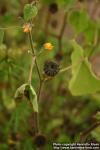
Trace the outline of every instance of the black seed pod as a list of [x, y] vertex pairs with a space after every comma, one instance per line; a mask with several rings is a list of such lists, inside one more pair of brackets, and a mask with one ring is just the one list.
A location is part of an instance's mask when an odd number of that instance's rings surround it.
[[58, 10], [58, 5], [56, 3], [52, 3], [51, 5], [50, 3], [49, 10], [52, 14], [53, 14], [57, 12]]
[[45, 136], [41, 134], [39, 134], [35, 136], [34, 143], [37, 147], [41, 147], [45, 146], [45, 145], [47, 141]]
[[48, 76], [52, 77], [56, 75], [59, 71], [60, 69], [58, 64], [52, 61], [46, 61], [44, 65], [44, 73]]

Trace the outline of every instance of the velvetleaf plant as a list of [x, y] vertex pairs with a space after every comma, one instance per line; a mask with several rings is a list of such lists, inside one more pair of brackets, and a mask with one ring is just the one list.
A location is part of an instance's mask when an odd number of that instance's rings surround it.
[[[72, 76], [69, 82], [69, 89], [73, 96], [79, 96], [88, 94], [92, 94], [98, 92], [100, 89], [100, 81], [93, 72], [91, 66], [91, 65], [88, 59], [88, 56], [85, 56], [85, 54], [83, 48], [74, 40], [73, 39], [70, 43], [73, 48], [73, 51], [71, 57], [72, 64], [69, 66], [65, 68], [61, 69], [61, 66], [60, 68], [59, 64], [52, 60], [46, 61], [45, 62], [43, 69], [43, 73], [41, 73], [39, 68], [38, 61], [38, 54], [33, 45], [32, 30], [34, 26], [34, 18], [37, 16], [38, 12], [38, 8], [36, 4], [32, 3], [33, 4], [27, 4], [24, 6], [24, 10], [23, 12], [24, 16], [24, 20], [25, 22], [22, 28], [23, 28], [23, 31], [29, 38], [30, 45], [31, 49], [30, 53], [32, 57], [32, 61], [27, 82], [20, 86], [16, 91], [15, 95], [15, 99], [26, 99], [31, 105], [33, 109], [34, 114], [35, 130], [35, 138], [34, 142], [39, 148], [42, 144], [42, 146], [45, 144], [46, 140], [45, 136], [40, 133], [39, 122], [39, 117], [38, 119], [39, 111], [39, 105], [38, 107], [41, 91], [43, 85], [47, 80], [51, 79], [56, 76], [56, 75], [64, 72], [70, 69], [72, 70]], [[36, 67], [39, 78], [39, 89], [38, 93], [36, 93], [34, 88], [32, 85], [32, 72], [34, 68], [35, 65]], [[47, 50], [49, 53], [50, 51], [52, 52], [53, 47], [55, 46], [48, 42], [43, 45], [43, 49]], [[2, 43], [4, 34], [3, 30], [0, 30], [0, 43]], [[52, 9], [50, 8], [51, 13], [55, 13], [57, 10], [58, 9], [56, 5], [54, 3], [53, 5], [55, 9]], [[40, 142], [40, 143], [38, 142], [39, 140]]]

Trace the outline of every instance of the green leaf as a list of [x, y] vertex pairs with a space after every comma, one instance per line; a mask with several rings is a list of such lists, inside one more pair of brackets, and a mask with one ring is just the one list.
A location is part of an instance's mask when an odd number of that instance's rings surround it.
[[69, 18], [69, 22], [73, 27], [75, 30], [75, 31], [79, 33], [84, 31], [88, 26], [88, 22], [89, 18], [87, 14], [88, 13], [83, 10], [80, 11], [74, 11], [70, 14]]
[[96, 24], [90, 20], [88, 24], [88, 26], [84, 32], [84, 34], [86, 38], [87, 42], [88, 42], [92, 43], [94, 39], [95, 34], [97, 29], [96, 28]]
[[4, 35], [4, 31], [2, 30], [0, 30], [0, 44], [2, 44]]
[[84, 58], [84, 54], [83, 49], [74, 41], [76, 40], [72, 40], [71, 43], [72, 47], [73, 45], [74, 50], [71, 56], [72, 64], [73, 68], [72, 66], [72, 73], [75, 74], [79, 68], [80, 67], [80, 63]]
[[74, 41], [73, 43], [72, 41], [72, 44], [74, 48], [74, 52], [72, 54], [72, 78], [69, 83], [69, 88], [72, 94], [76, 96], [78, 95], [91, 94], [95, 93], [100, 90], [100, 80], [96, 77], [92, 71], [91, 66], [91, 65], [88, 60], [88, 58], [84, 58], [83, 62], [82, 60], [81, 62], [83, 55], [84, 57], [84, 52], [82, 48]]
[[37, 95], [35, 91], [32, 86], [33, 85], [28, 85], [30, 84], [26, 85], [25, 90], [30, 93], [28, 95], [30, 96], [28, 97], [31, 102], [31, 103], [33, 107], [34, 112], [38, 112], [38, 108]]
[[37, 7], [35, 6], [30, 5], [32, 4], [26, 4], [24, 7], [24, 18], [27, 22], [28, 21], [37, 15], [38, 11]]
[[15, 95], [15, 99], [22, 98], [23, 98], [23, 95], [25, 97], [31, 102], [34, 112], [38, 112], [38, 106], [37, 99], [37, 95], [35, 91], [32, 86], [32, 85], [26, 83], [26, 84], [21, 85], [16, 91]]
[[16, 90], [14, 98], [17, 99], [18, 99], [24, 95], [24, 91], [27, 84], [24, 84], [22, 85]]

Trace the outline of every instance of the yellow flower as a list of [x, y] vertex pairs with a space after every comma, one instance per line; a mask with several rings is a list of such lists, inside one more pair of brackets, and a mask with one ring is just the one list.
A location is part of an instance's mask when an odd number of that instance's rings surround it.
[[24, 25], [23, 26], [23, 32], [28, 33], [32, 30], [32, 28], [30, 24], [28, 23]]
[[43, 45], [44, 49], [51, 51], [52, 50], [54, 46], [50, 43], [48, 43], [50, 42], [46, 43]]

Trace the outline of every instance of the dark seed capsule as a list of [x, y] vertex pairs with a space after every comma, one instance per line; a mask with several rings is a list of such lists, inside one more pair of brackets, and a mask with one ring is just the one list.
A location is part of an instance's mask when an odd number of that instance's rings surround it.
[[41, 134], [37, 134], [39, 135], [36, 135], [34, 139], [34, 143], [37, 147], [41, 147], [45, 146], [47, 141], [45, 136]]
[[59, 71], [60, 69], [58, 64], [52, 61], [46, 61], [44, 65], [44, 73], [48, 76], [52, 77], [56, 75]]
[[57, 12], [58, 10], [58, 5], [56, 3], [52, 3], [51, 5], [50, 3], [49, 10], [52, 14], [53, 14]]

